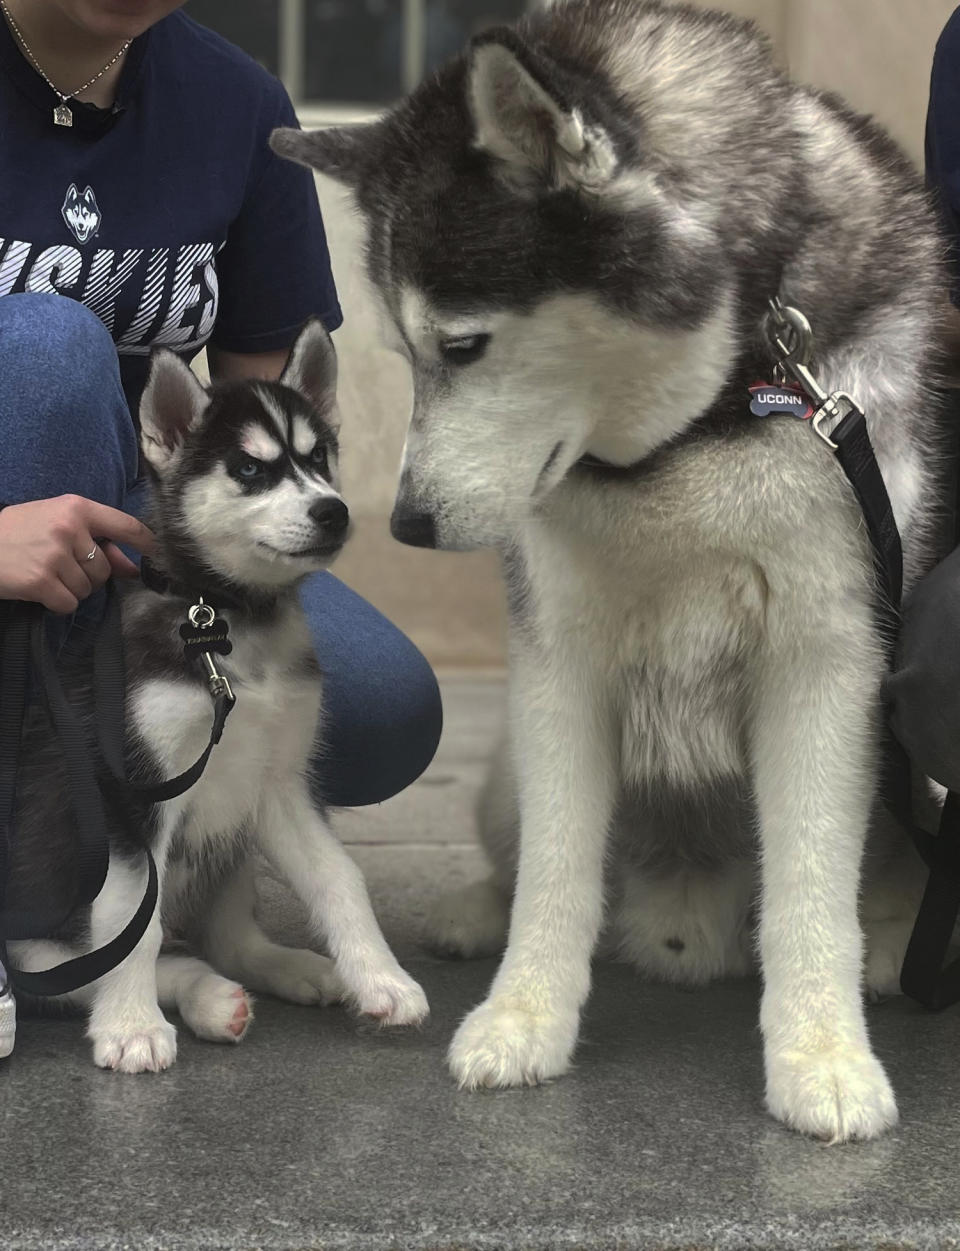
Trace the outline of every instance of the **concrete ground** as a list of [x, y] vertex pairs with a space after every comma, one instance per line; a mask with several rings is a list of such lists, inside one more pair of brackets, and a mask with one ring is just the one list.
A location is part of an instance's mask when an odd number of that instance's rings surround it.
[[[624, 966], [600, 965], [574, 1072], [538, 1090], [467, 1095], [456, 1091], [443, 1068], [443, 1051], [460, 1016], [482, 997], [494, 964], [447, 964], [431, 959], [420, 942], [424, 911], [440, 890], [478, 875], [482, 863], [471, 838], [471, 803], [501, 714], [501, 684], [473, 679], [446, 682], [447, 730], [438, 758], [421, 782], [380, 809], [340, 816], [339, 828], [366, 872], [387, 936], [429, 993], [434, 1016], [420, 1032], [381, 1033], [359, 1025], [341, 1010], [298, 1008], [261, 999], [252, 1033], [239, 1049], [200, 1043], [182, 1031], [179, 1062], [167, 1074], [127, 1077], [95, 1070], [78, 1021], [23, 1021], [15, 1055], [0, 1066], [0, 1250], [5, 1251], [222, 1249], [464, 1251], [565, 1249], [822, 1248], [960, 1248], [960, 1010], [932, 1017], [899, 1000], [871, 1010], [872, 1035], [899, 1094], [902, 1124], [878, 1143], [833, 1148], [792, 1135], [764, 1114], [756, 984], [744, 981], [694, 993], [643, 984]], [[266, 906], [295, 940], [301, 922], [273, 886], [267, 886]]]

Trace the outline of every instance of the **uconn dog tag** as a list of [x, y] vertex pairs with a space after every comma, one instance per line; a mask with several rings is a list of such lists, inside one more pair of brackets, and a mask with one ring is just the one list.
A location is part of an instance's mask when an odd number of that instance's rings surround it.
[[789, 415], [804, 420], [810, 419], [815, 411], [809, 398], [803, 391], [796, 387], [765, 383], [758, 383], [748, 389], [751, 397], [750, 411], [759, 418], [774, 415]]

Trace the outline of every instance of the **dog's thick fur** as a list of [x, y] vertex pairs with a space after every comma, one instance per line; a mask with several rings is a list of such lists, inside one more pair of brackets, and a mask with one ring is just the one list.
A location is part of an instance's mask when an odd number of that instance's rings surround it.
[[[142, 445], [153, 482], [152, 524], [159, 541], [158, 563], [171, 584], [166, 595], [137, 585], [123, 597], [122, 622], [128, 681], [128, 768], [137, 781], [176, 777], [199, 757], [209, 738], [213, 707], [200, 664], [184, 662], [179, 628], [200, 593], [228, 619], [233, 652], [217, 659], [238, 699], [201, 780], [183, 796], [140, 812], [112, 809], [110, 870], [102, 893], [58, 940], [11, 944], [13, 963], [29, 971], [108, 942], [134, 913], [145, 881], [139, 840], [150, 842], [160, 872], [162, 905], [140, 943], [122, 965], [70, 999], [89, 1010], [95, 1063], [126, 1072], [166, 1069], [176, 1058], [175, 1032], [160, 1007], [176, 1008], [195, 1035], [215, 1041], [238, 1042], [253, 1018], [247, 990], [262, 991], [302, 1004], [341, 1000], [388, 1025], [422, 1020], [428, 1009], [422, 991], [399, 966], [378, 929], [361, 875], [311, 796], [307, 775], [322, 710], [322, 680], [296, 590], [305, 575], [329, 565], [346, 539], [348, 514], [336, 488], [336, 358], [327, 332], [315, 321], [302, 331], [280, 383], [249, 382], [216, 386], [208, 393], [174, 353], [157, 353], [141, 405]], [[8, 908], [26, 915], [39, 899], [55, 913], [71, 905], [76, 848], [68, 783], [45, 721], [34, 708], [27, 731]], [[330, 956], [279, 946], [268, 938], [255, 919], [257, 869], [262, 856], [296, 890]], [[61, 662], [71, 695], [83, 704], [88, 652], [72, 658], [68, 649]], [[159, 953], [163, 931], [186, 941], [194, 954]]]
[[[831, 1140], [873, 1137], [896, 1121], [895, 1097], [869, 1043], [863, 1008], [864, 943], [858, 916], [861, 865], [877, 789], [883, 642], [878, 631], [870, 541], [851, 488], [828, 449], [802, 421], [750, 417], [746, 389], [772, 369], [760, 326], [772, 295], [802, 309], [816, 330], [815, 372], [825, 388], [849, 391], [861, 401], [903, 538], [908, 585], [934, 560], [940, 450], [929, 384], [943, 282], [936, 229], [914, 170], [879, 128], [831, 97], [785, 80], [756, 29], [731, 17], [647, 0], [572, 0], [485, 35], [382, 120], [366, 128], [274, 134], [275, 149], [350, 185], [367, 220], [369, 270], [413, 366], [416, 395], [393, 524], [397, 538], [445, 547], [495, 546], [503, 552], [511, 606], [511, 748], [494, 772], [483, 807], [495, 878], [454, 901], [437, 924], [442, 943], [467, 954], [501, 947], [513, 894], [509, 944], [488, 998], [459, 1027], [449, 1057], [462, 1086], [508, 1086], [556, 1077], [569, 1067], [604, 912], [605, 863], [614, 941], [648, 974], [690, 983], [749, 969], [755, 938], [764, 980], [762, 1012], [769, 1110], [791, 1126]], [[870, 856], [876, 882], [862, 908], [873, 943], [866, 978], [876, 991], [894, 989], [919, 873], [894, 830]]]

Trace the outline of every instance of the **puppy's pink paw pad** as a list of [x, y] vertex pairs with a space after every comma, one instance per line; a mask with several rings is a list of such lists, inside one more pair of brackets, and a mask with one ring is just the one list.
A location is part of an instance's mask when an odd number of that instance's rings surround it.
[[209, 1041], [237, 1043], [243, 1039], [253, 1019], [252, 1001], [245, 990], [236, 983], [211, 972], [200, 978], [179, 999], [179, 1007], [185, 1021], [195, 1036]]

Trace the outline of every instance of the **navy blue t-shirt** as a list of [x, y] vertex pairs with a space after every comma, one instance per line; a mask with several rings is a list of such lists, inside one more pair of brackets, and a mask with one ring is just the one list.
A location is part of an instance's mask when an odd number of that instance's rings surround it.
[[117, 345], [125, 391], [135, 415], [152, 346], [168, 346], [190, 360], [208, 340], [227, 351], [250, 353], [289, 348], [301, 324], [315, 314], [332, 330], [342, 321], [311, 172], [274, 156], [266, 141], [274, 126], [297, 125], [292, 106], [280, 82], [227, 42], [177, 11], [131, 44], [111, 111], [71, 102], [76, 124], [70, 129], [53, 124], [55, 95], [22, 54], [5, 22], [0, 18], [0, 296], [25, 291], [55, 291], [81, 301], [102, 319]]
[[951, 299], [960, 308], [960, 7], [950, 18], [939, 39], [934, 58], [926, 132], [926, 172], [928, 185], [935, 191], [951, 245], [949, 255], [952, 278]]

